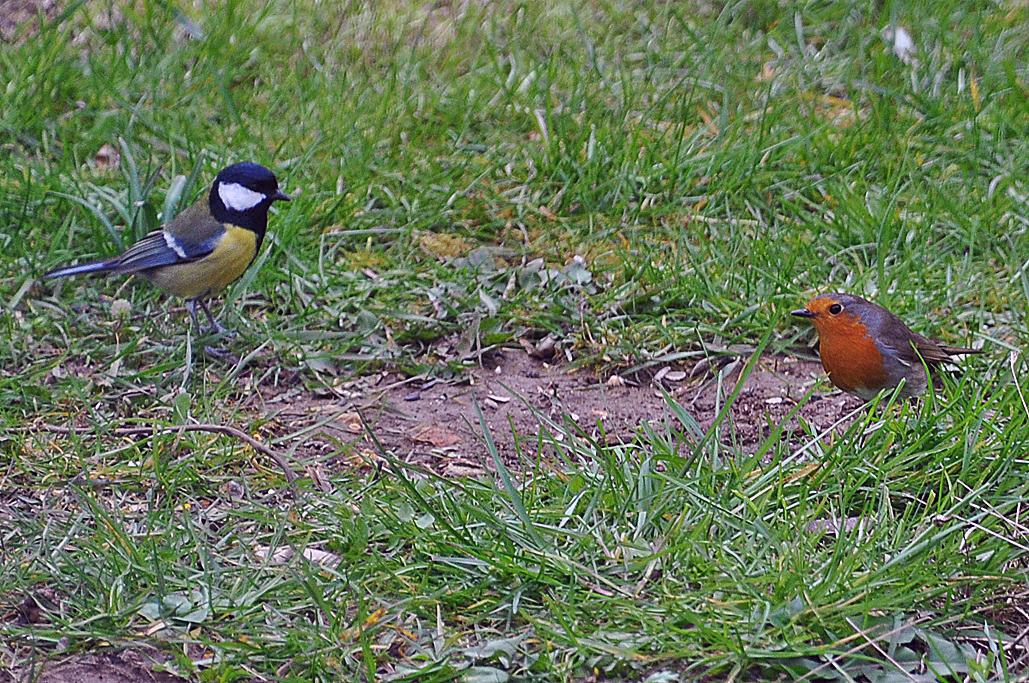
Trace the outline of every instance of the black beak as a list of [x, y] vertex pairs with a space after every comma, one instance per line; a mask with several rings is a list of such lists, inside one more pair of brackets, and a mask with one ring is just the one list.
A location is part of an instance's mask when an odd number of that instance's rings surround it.
[[816, 317], [816, 314], [806, 309], [799, 309], [791, 311], [791, 315], [798, 317], [805, 318], [812, 318]]
[[276, 194], [272, 195], [272, 200], [291, 201], [291, 197], [285, 193], [280, 190], [276, 190]]

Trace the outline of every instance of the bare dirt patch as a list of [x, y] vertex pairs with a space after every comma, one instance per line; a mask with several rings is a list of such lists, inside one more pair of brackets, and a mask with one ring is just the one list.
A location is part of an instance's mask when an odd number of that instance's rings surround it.
[[159, 660], [137, 650], [124, 650], [118, 652], [74, 655], [58, 660], [37, 662], [35, 667], [27, 668], [8, 674], [0, 670], [0, 682], [30, 680], [39, 683], [183, 683], [186, 679], [155, 669], [159, 664]]
[[23, 30], [30, 36], [38, 30], [38, 23], [41, 17], [44, 21], [53, 18], [58, 13], [58, 0], [0, 0], [0, 40], [9, 41], [14, 40]]
[[[508, 463], [516, 463], [521, 455], [534, 463], [539, 452], [555, 454], [565, 427], [610, 445], [633, 442], [645, 424], [656, 430], [683, 430], [659, 389], [660, 384], [705, 429], [710, 427], [738, 377], [738, 371], [724, 375], [720, 387], [715, 377], [689, 379], [686, 369], [674, 368], [637, 382], [604, 380], [587, 371], [540, 362], [521, 350], [503, 349], [483, 359], [482, 363], [453, 381], [410, 382], [397, 373], [382, 373], [365, 386], [330, 400], [306, 395], [279, 399], [284, 406], [275, 415], [282, 432], [303, 433], [303, 442], [294, 455], [302, 461], [343, 451], [342, 461], [358, 464], [374, 462], [379, 444], [395, 456], [445, 475], [476, 475], [493, 468], [483, 437], [475, 405], [479, 405], [499, 453]], [[752, 371], [720, 434], [721, 441], [753, 453], [824, 372], [818, 363], [785, 357], [766, 357]], [[819, 430], [827, 429], [862, 403], [837, 392], [815, 395], [799, 410], [799, 416]], [[801, 427], [795, 418], [788, 423], [782, 438], [798, 440]], [[265, 408], [275, 411], [275, 398]]]

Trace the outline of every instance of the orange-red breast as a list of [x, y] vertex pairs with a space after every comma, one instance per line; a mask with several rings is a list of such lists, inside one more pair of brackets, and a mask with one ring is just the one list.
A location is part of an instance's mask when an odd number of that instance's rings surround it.
[[884, 389], [893, 389], [905, 380], [901, 396], [907, 398], [918, 396], [925, 392], [931, 377], [927, 377], [926, 368], [932, 372], [942, 364], [953, 362], [953, 356], [980, 352], [974, 349], [947, 346], [912, 331], [895, 315], [883, 307], [857, 296], [843, 293], [831, 293], [812, 298], [803, 309], [791, 311], [792, 315], [808, 319], [815, 325], [819, 338], [819, 351], [822, 364], [833, 384], [843, 390], [868, 400]]

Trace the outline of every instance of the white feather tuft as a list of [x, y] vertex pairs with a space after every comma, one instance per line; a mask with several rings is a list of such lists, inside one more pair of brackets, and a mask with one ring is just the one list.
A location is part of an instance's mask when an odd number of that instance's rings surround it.
[[162, 234], [167, 246], [175, 252], [181, 259], [186, 259], [187, 255], [184, 249], [178, 243], [174, 236], [166, 231], [162, 231]]

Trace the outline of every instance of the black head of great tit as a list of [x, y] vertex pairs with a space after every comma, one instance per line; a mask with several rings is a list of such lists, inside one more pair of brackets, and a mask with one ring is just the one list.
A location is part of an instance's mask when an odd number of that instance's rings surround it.
[[290, 197], [280, 190], [275, 175], [268, 169], [251, 161], [228, 166], [218, 174], [207, 197], [199, 200], [162, 228], [150, 233], [117, 257], [51, 270], [42, 276], [47, 279], [90, 273], [135, 274], [141, 275], [165, 291], [187, 300], [187, 307], [195, 325], [197, 305], [206, 313], [212, 331], [226, 332], [209, 311], [205, 299], [221, 291], [240, 277], [254, 260], [265, 235], [269, 208], [274, 201], [289, 201]]

